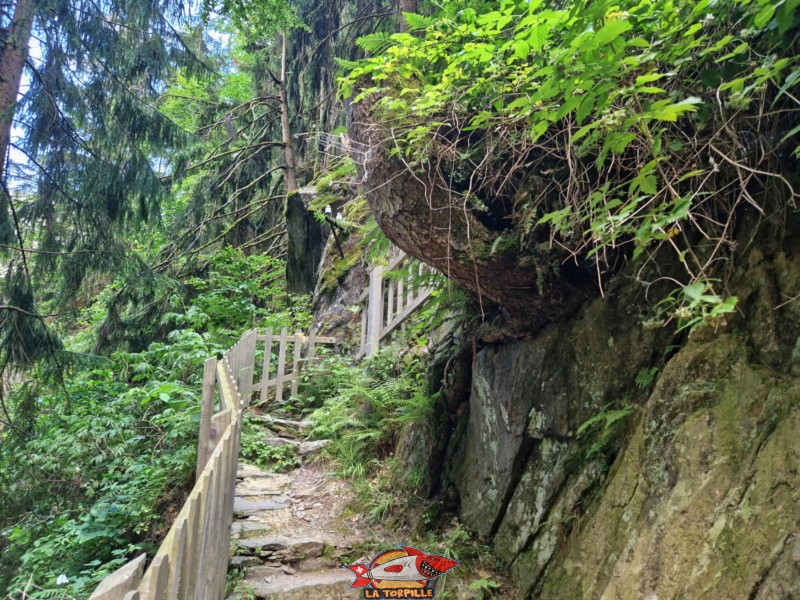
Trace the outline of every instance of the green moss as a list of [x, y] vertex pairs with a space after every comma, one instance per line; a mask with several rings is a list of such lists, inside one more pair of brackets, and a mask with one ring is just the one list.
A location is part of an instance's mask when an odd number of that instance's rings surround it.
[[327, 293], [334, 291], [339, 284], [340, 279], [344, 277], [350, 270], [359, 263], [362, 257], [361, 247], [357, 244], [354, 244], [344, 251], [344, 259], [337, 255], [337, 258], [330, 267], [323, 272], [320, 282], [320, 292]]

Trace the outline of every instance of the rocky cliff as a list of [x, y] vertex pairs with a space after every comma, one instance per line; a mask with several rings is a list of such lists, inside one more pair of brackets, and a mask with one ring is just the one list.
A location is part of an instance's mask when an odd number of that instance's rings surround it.
[[525, 597], [548, 599], [787, 599], [800, 597], [800, 368], [800, 245], [789, 230], [780, 239], [773, 236], [740, 251], [731, 289], [739, 298], [738, 313], [726, 322], [695, 331], [686, 339], [642, 326], [648, 305], [643, 286], [619, 276], [605, 298], [586, 303], [573, 318], [551, 324], [524, 338], [477, 344], [471, 359], [471, 392], [453, 433], [443, 475], [444, 487], [456, 492], [461, 520], [491, 545], [513, 574]]

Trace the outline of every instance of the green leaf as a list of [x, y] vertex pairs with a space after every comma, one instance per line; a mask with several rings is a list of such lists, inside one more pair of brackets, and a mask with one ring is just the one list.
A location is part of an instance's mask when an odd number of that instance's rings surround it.
[[636, 77], [635, 85], [639, 86], [656, 81], [666, 76], [665, 74], [657, 73], [653, 73], [651, 74], [644, 75]]
[[699, 281], [692, 284], [685, 286], [682, 291], [684, 295], [688, 298], [692, 300], [699, 300], [701, 296], [702, 296], [706, 289], [706, 283], [702, 281]]
[[590, 113], [594, 107], [595, 97], [593, 93], [587, 92], [581, 100], [576, 112], [576, 120], [578, 124], [581, 124]]
[[530, 44], [523, 40], [515, 40], [514, 44], [515, 54], [518, 58], [523, 59], [527, 58], [530, 52]]
[[690, 97], [680, 102], [661, 107], [649, 114], [651, 117], [657, 120], [672, 122], [676, 122], [680, 116], [687, 112], [691, 112], [696, 110], [696, 105], [702, 103], [702, 99], [695, 97]]
[[631, 29], [632, 27], [631, 23], [626, 19], [613, 19], [606, 22], [604, 26], [596, 33], [593, 40], [595, 44], [601, 46], [609, 44], [625, 32]]
[[775, 12], [775, 6], [771, 4], [767, 4], [756, 14], [753, 20], [753, 24], [756, 28], [760, 29], [764, 27], [772, 18]]

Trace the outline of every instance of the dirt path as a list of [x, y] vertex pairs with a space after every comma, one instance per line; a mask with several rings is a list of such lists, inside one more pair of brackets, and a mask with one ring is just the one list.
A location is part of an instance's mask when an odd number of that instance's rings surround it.
[[235, 569], [244, 569], [243, 594], [251, 592], [259, 599], [353, 599], [359, 595], [348, 587], [354, 577], [339, 566], [348, 559], [358, 558], [367, 540], [367, 528], [362, 516], [349, 514], [355, 496], [347, 482], [333, 476], [331, 467], [323, 461], [313, 459], [311, 454], [298, 469], [282, 474], [274, 474], [246, 464], [240, 464], [237, 482], [232, 537], [237, 549], [230, 565]]

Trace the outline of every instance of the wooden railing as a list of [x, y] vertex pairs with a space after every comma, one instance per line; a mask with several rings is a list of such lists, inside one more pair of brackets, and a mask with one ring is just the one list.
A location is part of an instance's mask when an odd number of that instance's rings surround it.
[[[264, 341], [264, 351], [260, 382], [254, 388], [260, 390], [260, 402], [266, 402], [269, 398], [273, 389], [275, 401], [281, 402], [287, 384], [291, 384], [291, 395], [296, 395], [298, 390], [300, 370], [302, 365], [312, 363], [316, 357], [317, 344], [336, 344], [336, 338], [317, 336], [313, 328], [307, 336], [298, 331], [291, 335], [287, 335], [287, 329], [282, 329], [279, 336], [274, 336], [272, 328], [267, 330], [265, 335], [256, 335], [254, 341]], [[274, 376], [272, 374], [272, 351], [274, 342], [278, 342], [278, 351], [277, 364]], [[286, 373], [287, 359], [291, 355], [292, 372]]]
[[[239, 341], [219, 360], [209, 357], [204, 366], [196, 483], [149, 566], [145, 572], [146, 555], [142, 554], [104, 579], [89, 600], [220, 600], [224, 597], [229, 554], [229, 544], [240, 442], [242, 412], [249, 404], [254, 390], [260, 390], [260, 398], [267, 400], [270, 390], [274, 388], [276, 399], [280, 400], [287, 384], [291, 383], [292, 394], [296, 394], [302, 359], [314, 359], [317, 343], [336, 343], [332, 338], [317, 337], [312, 330], [307, 337], [298, 331], [290, 337], [285, 329], [280, 332], [276, 376], [270, 379], [273, 332], [269, 328], [264, 336], [253, 329], [243, 334]], [[263, 364], [256, 365], [257, 343], [265, 342]], [[287, 374], [285, 370], [290, 343], [292, 347], [292, 371]], [[261, 383], [253, 385], [255, 374], [261, 375]], [[215, 413], [216, 397], [220, 403]]]
[[432, 272], [431, 268], [423, 263], [414, 263], [407, 274], [400, 278], [387, 278], [385, 274], [400, 269], [412, 259], [402, 251], [397, 250], [392, 256], [387, 267], [375, 266], [370, 271], [369, 286], [357, 301], [361, 306], [361, 328], [359, 356], [369, 356], [377, 352], [381, 344], [385, 340], [418, 308], [430, 297], [432, 291], [431, 287], [421, 286], [415, 283]]

